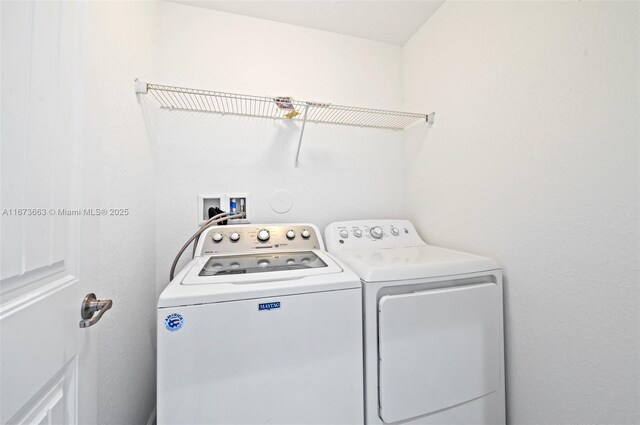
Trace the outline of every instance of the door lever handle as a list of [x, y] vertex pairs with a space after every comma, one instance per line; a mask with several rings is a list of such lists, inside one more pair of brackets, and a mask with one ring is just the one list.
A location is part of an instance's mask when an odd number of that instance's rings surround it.
[[94, 293], [90, 293], [84, 297], [81, 307], [81, 315], [82, 319], [79, 323], [79, 328], [86, 328], [91, 326], [98, 322], [106, 311], [110, 309], [113, 304], [112, 300], [97, 300]]

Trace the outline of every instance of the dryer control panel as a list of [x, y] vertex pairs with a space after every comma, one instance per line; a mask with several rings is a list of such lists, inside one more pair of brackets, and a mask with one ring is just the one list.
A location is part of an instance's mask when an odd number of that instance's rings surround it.
[[420, 237], [411, 222], [407, 220], [378, 219], [380, 220], [362, 220], [335, 222], [325, 228], [325, 237], [328, 251], [332, 252], [344, 249], [391, 248], [412, 247], [425, 245], [425, 243]]
[[309, 224], [248, 224], [246, 225], [236, 225], [214, 226], [206, 230], [200, 237], [196, 250], [196, 256], [219, 254], [229, 254], [282, 251], [306, 251], [324, 248], [320, 234], [316, 226]]

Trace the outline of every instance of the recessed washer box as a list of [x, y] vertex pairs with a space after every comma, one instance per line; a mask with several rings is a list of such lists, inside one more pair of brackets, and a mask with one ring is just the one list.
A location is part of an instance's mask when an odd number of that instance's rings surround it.
[[234, 193], [202, 194], [198, 194], [197, 213], [197, 221], [200, 226], [202, 224], [209, 219], [209, 209], [212, 207], [217, 207], [226, 212], [230, 212], [235, 209], [236, 212], [245, 212], [245, 217], [234, 221], [235, 224], [250, 223], [250, 214], [251, 210], [249, 202], [249, 193], [232, 192]]

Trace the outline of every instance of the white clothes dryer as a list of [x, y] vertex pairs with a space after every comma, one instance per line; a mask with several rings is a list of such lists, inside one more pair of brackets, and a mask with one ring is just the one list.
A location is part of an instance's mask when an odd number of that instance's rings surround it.
[[341, 259], [359, 275], [363, 284], [364, 335], [365, 345], [365, 423], [370, 424], [505, 424], [505, 410], [502, 279], [501, 267], [492, 259], [428, 245], [420, 237], [411, 223], [405, 220], [363, 220], [331, 223], [324, 232], [328, 251]]
[[315, 226], [307, 224], [279, 224], [275, 225], [232, 225], [211, 227], [199, 239], [194, 258], [167, 286], [158, 300], [158, 355], [157, 370], [158, 424], [355, 424], [363, 422], [363, 391], [361, 283], [358, 277], [325, 251], [321, 236]]

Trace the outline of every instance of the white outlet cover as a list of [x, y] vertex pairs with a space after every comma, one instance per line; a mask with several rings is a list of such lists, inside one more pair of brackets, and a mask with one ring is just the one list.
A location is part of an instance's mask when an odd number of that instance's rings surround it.
[[293, 205], [293, 197], [289, 191], [283, 190], [278, 190], [271, 194], [269, 202], [271, 209], [275, 212], [281, 214], [288, 213], [286, 212], [290, 211]]

